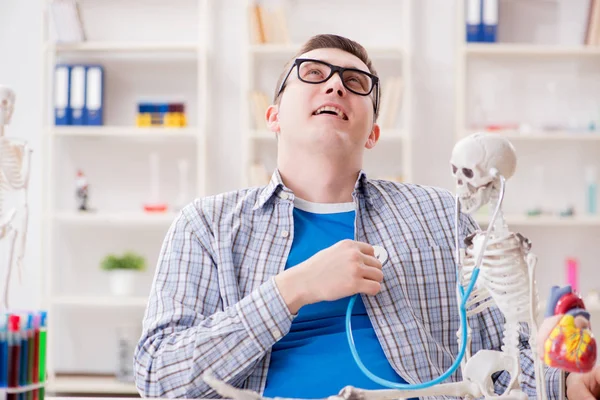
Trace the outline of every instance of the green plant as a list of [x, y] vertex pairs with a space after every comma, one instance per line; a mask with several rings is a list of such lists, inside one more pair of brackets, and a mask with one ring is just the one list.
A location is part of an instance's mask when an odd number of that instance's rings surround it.
[[146, 262], [145, 258], [135, 253], [131, 252], [125, 252], [122, 256], [118, 256], [114, 254], [110, 254], [105, 257], [102, 261], [101, 266], [102, 269], [108, 271], [119, 269], [134, 270], [142, 271], [146, 269]]

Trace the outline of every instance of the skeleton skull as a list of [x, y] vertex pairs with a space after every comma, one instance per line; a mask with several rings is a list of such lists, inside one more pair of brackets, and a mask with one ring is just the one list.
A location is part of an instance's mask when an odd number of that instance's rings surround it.
[[457, 142], [453, 149], [451, 159], [452, 174], [456, 182], [456, 193], [460, 199], [462, 211], [471, 214], [488, 202], [492, 196], [499, 188], [499, 174], [507, 180], [513, 175], [516, 168], [516, 153], [511, 143], [506, 139], [497, 134], [479, 132], [470, 135]]
[[15, 99], [15, 95], [14, 91], [4, 86], [0, 86], [0, 137], [1, 135], [3, 126], [9, 124], [11, 120], [12, 115], [14, 108]]

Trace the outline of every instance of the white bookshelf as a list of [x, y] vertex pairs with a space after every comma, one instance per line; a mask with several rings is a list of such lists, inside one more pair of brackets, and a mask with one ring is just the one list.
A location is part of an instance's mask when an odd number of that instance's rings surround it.
[[56, 296], [52, 298], [52, 303], [58, 306], [81, 307], [105, 307], [109, 308], [130, 307], [145, 307], [148, 301], [147, 297], [140, 296], [136, 297], [132, 296], [125, 296], [121, 297], [115, 296], [100, 296], [96, 297], [88, 296]]
[[54, 51], [60, 53], [94, 53], [98, 52], [109, 53], [138, 53], [159, 52], [163, 53], [180, 52], [186, 52], [192, 55], [196, 55], [199, 50], [198, 43], [190, 42], [177, 42], [173, 43], [165, 42], [120, 42], [122, 41], [110, 42], [88, 42], [72, 44], [70, 43], [48, 44], [47, 46], [50, 51]]
[[466, 55], [473, 56], [516, 56], [533, 58], [538, 57], [595, 57], [600, 56], [600, 48], [588, 46], [570, 46], [558, 45], [536, 44], [501, 44], [495, 43], [491, 44], [483, 43], [464, 43], [463, 47], [463, 51]]
[[79, 137], [92, 137], [103, 138], [112, 137], [133, 138], [142, 139], [146, 138], [157, 139], [166, 139], [179, 138], [196, 139], [198, 130], [196, 127], [171, 128], [167, 127], [145, 128], [141, 127], [119, 126], [86, 127], [70, 126], [62, 126], [49, 129], [48, 134], [60, 137], [66, 137], [70, 136]]
[[48, 381], [46, 391], [51, 393], [70, 394], [99, 395], [138, 395], [137, 389], [132, 385], [128, 383], [119, 381], [116, 378], [103, 376], [57, 376]]
[[[244, 0], [246, 16], [243, 30], [243, 48], [241, 69], [241, 89], [242, 107], [241, 111], [242, 155], [241, 183], [243, 187], [262, 184], [266, 181], [252, 182], [250, 169], [255, 162], [263, 165], [268, 179], [276, 163], [276, 136], [266, 129], [266, 125], [257, 126], [253, 108], [251, 93], [256, 90], [263, 92], [271, 105], [277, 79], [285, 65], [307, 39], [315, 34], [325, 32], [337, 34], [351, 38], [364, 45], [380, 75], [380, 85], [385, 85], [387, 77], [400, 76], [403, 85], [400, 103], [397, 110], [392, 111], [397, 117], [392, 126], [382, 127], [378, 145], [366, 154], [365, 169], [371, 178], [400, 179], [407, 182], [412, 181], [412, 106], [413, 92], [411, 51], [412, 47], [413, 0], [375, 2], [369, 6], [377, 17], [372, 18], [371, 28], [359, 29], [353, 25], [353, 19], [339, 16], [339, 7], [356, 8], [346, 13], [364, 13], [365, 8], [358, 3], [349, 4], [341, 0], [337, 0], [325, 6], [320, 5], [320, 16], [337, 15], [335, 19], [329, 18], [321, 28], [313, 13], [307, 12], [315, 4], [283, 0], [283, 4], [289, 41], [281, 43], [276, 42], [258, 43], [253, 38], [252, 25], [254, 0]], [[269, 78], [264, 78], [264, 68], [268, 68]], [[390, 23], [384, 22], [381, 18], [390, 18]], [[381, 30], [381, 26], [391, 28]], [[371, 36], [367, 37], [366, 32], [370, 32]]]
[[[517, 2], [500, 0], [500, 13], [497, 43], [468, 43], [466, 39], [465, 18], [466, 0], [460, 0], [456, 8], [455, 140], [485, 129], [482, 125], [495, 125], [490, 131], [509, 139], [515, 147], [518, 159], [516, 174], [507, 182], [504, 206], [504, 217], [511, 230], [522, 234], [532, 241], [532, 251], [538, 256], [537, 281], [542, 299], [552, 285], [566, 285], [564, 263], [566, 258], [575, 257], [580, 261], [579, 283], [584, 297], [593, 289], [598, 278], [595, 268], [596, 250], [590, 241], [600, 226], [600, 214], [588, 214], [585, 209], [584, 168], [590, 165], [598, 166], [596, 161], [600, 142], [600, 108], [595, 115], [590, 110], [589, 121], [595, 121], [596, 130], [589, 129], [586, 112], [593, 108], [593, 82], [600, 71], [597, 67], [600, 48], [577, 43], [579, 35], [561, 36], [560, 20], [575, 24], [573, 16], [559, 18], [565, 11], [577, 13], [574, 9], [561, 8], [559, 2]], [[474, 215], [480, 226], [487, 227], [490, 217], [487, 213]], [[542, 215], [528, 215], [534, 203], [543, 207]], [[574, 216], [561, 216], [568, 206], [574, 207]], [[571, 86], [564, 83], [568, 80], [575, 83]], [[577, 32], [586, 31], [582, 25]]]
[[[521, 132], [518, 130], [500, 130], [495, 132], [512, 141], [544, 142], [593, 142], [600, 141], [600, 131], [596, 132], [574, 132], [557, 130], [559, 131], [541, 131]], [[470, 130], [466, 129], [464, 135], [466, 136], [476, 132], [476, 130]]]
[[[80, 3], [87, 40], [81, 43], [56, 43], [49, 3], [45, 0], [43, 10], [43, 78], [42, 181], [43, 185], [42, 208], [42, 255], [43, 306], [49, 311], [48, 352], [49, 393], [68, 393], [125, 395], [138, 393], [133, 382], [119, 382], [114, 376], [117, 357], [116, 343], [107, 338], [118, 328], [134, 321], [140, 326], [148, 298], [148, 285], [138, 287], [134, 295], [123, 297], [113, 296], [100, 269], [101, 258], [107, 254], [132, 250], [146, 257], [147, 268], [140, 280], [147, 283], [152, 277], [164, 234], [177, 215], [178, 174], [176, 161], [184, 159], [188, 161], [187, 196], [184, 203], [206, 194], [206, 167], [210, 85], [208, 71], [211, 54], [212, 4], [211, 0], [181, 0], [175, 8], [166, 3], [147, 4], [135, 1], [91, 0]], [[54, 65], [62, 62], [104, 64], [104, 126], [53, 126]], [[186, 127], [136, 127], [137, 101], [185, 102]], [[149, 152], [156, 152], [160, 158], [160, 195], [169, 207], [165, 213], [146, 213], [142, 206], [148, 198], [150, 184], [147, 174]], [[90, 182], [90, 212], [80, 212], [74, 207], [76, 171], [80, 167]], [[117, 13], [121, 18], [110, 18]]]
[[52, 218], [58, 223], [72, 225], [86, 226], [103, 225], [123, 225], [139, 227], [157, 225], [167, 227], [176, 218], [177, 213], [171, 212], [153, 214], [141, 212], [110, 212], [98, 213], [62, 212], [52, 214]]
[[[505, 215], [505, 220], [509, 226], [514, 226], [516, 230], [525, 227], [556, 227], [554, 228], [567, 227], [581, 228], [590, 227], [600, 227], [600, 217], [582, 216], [565, 217], [559, 216], [550, 216], [542, 215], [538, 216], [512, 215]], [[477, 223], [486, 227], [490, 220], [490, 216], [478, 214], [474, 216]]]

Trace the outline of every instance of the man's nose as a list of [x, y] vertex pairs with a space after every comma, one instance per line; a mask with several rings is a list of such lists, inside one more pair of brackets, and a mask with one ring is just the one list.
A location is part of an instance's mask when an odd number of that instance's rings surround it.
[[342, 82], [341, 77], [339, 73], [334, 73], [332, 77], [326, 82], [326, 93], [329, 94], [333, 93], [337, 93], [338, 96], [343, 97], [345, 96], [347, 92]]

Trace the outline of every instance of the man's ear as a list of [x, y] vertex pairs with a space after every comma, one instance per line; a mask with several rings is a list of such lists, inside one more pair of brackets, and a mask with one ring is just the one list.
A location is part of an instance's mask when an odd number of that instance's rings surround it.
[[269, 130], [275, 133], [279, 133], [280, 131], [279, 118], [278, 119], [279, 110], [279, 106], [277, 105], [271, 105], [267, 108], [266, 113], [266, 120]]
[[375, 123], [373, 127], [365, 145], [365, 148], [370, 149], [371, 149], [375, 146], [379, 139], [380, 133], [380, 129], [379, 125]]

